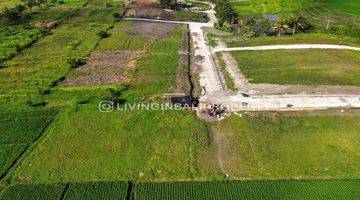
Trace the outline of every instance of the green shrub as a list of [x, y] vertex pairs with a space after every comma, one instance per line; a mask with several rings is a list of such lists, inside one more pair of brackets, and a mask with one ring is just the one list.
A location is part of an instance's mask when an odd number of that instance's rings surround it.
[[231, 32], [232, 30], [231, 24], [227, 22], [225, 22], [221, 24], [219, 23], [215, 23], [214, 26], [215, 28], [226, 32]]
[[110, 37], [110, 35], [107, 31], [103, 30], [100, 31], [96, 34], [102, 39]]
[[73, 69], [85, 64], [85, 60], [84, 59], [72, 58], [68, 58], [67, 61], [68, 65]]

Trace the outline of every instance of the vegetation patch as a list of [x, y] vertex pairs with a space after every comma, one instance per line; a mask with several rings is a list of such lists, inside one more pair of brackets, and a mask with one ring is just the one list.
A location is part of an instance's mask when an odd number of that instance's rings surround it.
[[161, 183], [140, 183], [135, 185], [133, 194], [133, 198], [141, 200], [149, 199], [190, 199], [214, 199], [218, 200], [227, 199], [356, 199], [359, 180], [329, 181], [290, 181], [284, 180], [282, 181], [239, 181], [217, 182], [183, 182]]
[[230, 153], [226, 156], [222, 158], [225, 164], [224, 171], [231, 177], [238, 179], [259, 179], [263, 180], [276, 179], [304, 179], [308, 180], [317, 179], [355, 179], [359, 177], [359, 173], [356, 169], [360, 166], [359, 150], [356, 143], [359, 137], [358, 131], [360, 127], [360, 120], [359, 116], [328, 116], [320, 114], [312, 115], [287, 115], [276, 113], [251, 113], [240, 116], [233, 115], [223, 121], [212, 124], [215, 130], [222, 130], [221, 134], [231, 142], [225, 147], [231, 149]]
[[299, 34], [280, 37], [265, 37], [267, 36], [250, 38], [234, 34], [225, 36], [221, 36], [221, 37], [228, 47], [239, 47], [254, 46], [275, 45], [298, 44], [332, 44], [337, 45], [360, 46], [360, 41], [347, 37], [334, 35], [319, 33], [308, 33], [304, 34]]
[[128, 183], [126, 182], [91, 182], [87, 183], [71, 183], [66, 191], [66, 192], [63, 199], [68, 200], [80, 200], [85, 199], [89, 200], [92, 199], [97, 200], [95, 199], [122, 200], [120, 199], [125, 200], [127, 195]]
[[0, 144], [13, 144], [24, 143], [28, 144], [33, 142], [40, 136], [42, 132], [52, 120], [55, 115], [59, 110], [35, 110], [33, 111], [16, 111], [0, 112], [1, 119], [0, 124], [1, 129], [0, 136]]
[[170, 180], [187, 179], [198, 175], [194, 167], [195, 157], [200, 141], [206, 141], [207, 133], [205, 124], [195, 116], [185, 111], [122, 111], [107, 113], [103, 113], [96, 110], [89, 110], [81, 109], [77, 111], [62, 114], [60, 118], [51, 128], [46, 138], [41, 141], [30, 155], [25, 158], [14, 175], [14, 181], [18, 181], [20, 177], [25, 177], [31, 183], [70, 182], [74, 181], [79, 182], [98, 180]]
[[54, 199], [54, 200], [58, 199], [60, 200], [65, 189], [65, 184], [40, 185], [33, 185], [29, 184], [31, 185], [17, 185], [11, 186], [3, 190], [0, 195], [0, 199], [3, 200], [13, 199], [14, 200], [19, 200], [24, 199], [24, 197], [27, 197], [25, 198], [31, 200], [48, 199]]
[[282, 50], [260, 51], [250, 51], [232, 52], [232, 54], [239, 64], [241, 71], [251, 83], [266, 83], [281, 84], [304, 85], [350, 85], [359, 86], [360, 84], [359, 73], [360, 59], [360, 53], [356, 51], [344, 50], [332, 50], [310, 49], [306, 49], [302, 50]]
[[221, 53], [217, 53], [216, 56], [218, 64], [219, 64], [221, 73], [225, 81], [226, 87], [230, 90], [234, 91], [237, 90], [235, 83], [233, 79], [229, 73], [226, 68], [226, 64], [223, 58]]
[[26, 145], [25, 144], [21, 144], [17, 145], [18, 144], [12, 144], [6, 145], [2, 144], [1, 146], [0, 144], [0, 178], [2, 178], [9, 169], [22, 153], [25, 149]]

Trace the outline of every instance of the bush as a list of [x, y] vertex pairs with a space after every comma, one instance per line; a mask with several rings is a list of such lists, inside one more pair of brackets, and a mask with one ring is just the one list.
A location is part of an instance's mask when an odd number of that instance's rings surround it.
[[72, 69], [76, 68], [86, 63], [85, 62], [83, 59], [73, 58], [69, 58], [68, 57], [67, 62]]
[[115, 21], [119, 21], [122, 17], [123, 16], [119, 13], [115, 13], [114, 12], [113, 17], [115, 20]]
[[360, 40], [360, 27], [352, 26], [353, 25], [349, 25], [345, 27], [331, 27], [328, 31], [329, 33], [337, 35], [342, 35], [357, 38]]
[[105, 2], [105, 6], [108, 7], [113, 7], [113, 1], [112, 0], [108, 0]]
[[109, 101], [113, 102], [113, 103], [118, 105], [123, 104], [126, 102], [126, 99], [123, 99], [122, 96], [123, 92], [127, 90], [128, 88], [128, 86], [117, 86], [119, 87], [109, 88], [108, 89], [108, 95], [103, 98], [102, 100], [105, 101]]
[[15, 23], [17, 23], [23, 20], [25, 15], [24, 16], [24, 12], [26, 9], [25, 5], [17, 5], [13, 8], [9, 8], [5, 7], [3, 10], [3, 14], [2, 15], [7, 18], [10, 22]]
[[231, 32], [232, 30], [231, 24], [227, 22], [225, 22], [221, 24], [219, 23], [215, 23], [214, 26], [215, 28], [226, 32]]
[[102, 30], [96, 34], [102, 39], [105, 38], [107, 38], [111, 35], [107, 32], [108, 31]]
[[47, 104], [46, 102], [41, 100], [38, 98], [33, 97], [29, 96], [27, 96], [26, 102], [26, 106], [27, 105], [31, 107], [43, 107]]

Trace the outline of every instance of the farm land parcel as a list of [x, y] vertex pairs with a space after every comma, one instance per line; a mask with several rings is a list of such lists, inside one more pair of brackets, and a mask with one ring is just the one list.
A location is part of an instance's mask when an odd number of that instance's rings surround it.
[[[119, 20], [114, 13], [122, 14], [124, 9], [121, 1], [85, 0], [65, 0], [64, 4], [58, 3], [34, 9], [25, 25], [9, 24], [4, 18], [0, 18], [0, 36], [5, 39], [0, 41], [0, 199], [62, 199], [249, 199], [260, 198], [283, 199], [358, 199], [360, 157], [359, 144], [360, 119], [358, 110], [283, 113], [277, 112], [244, 112], [239, 116], [233, 115], [220, 122], [210, 122], [199, 119], [193, 111], [149, 111], [145, 110], [106, 112], [98, 111], [98, 101], [109, 100], [125, 103], [136, 103], [140, 102], [159, 103], [164, 102], [163, 93], [182, 92], [189, 94], [191, 85], [188, 81], [189, 66], [192, 62], [189, 52], [189, 31], [187, 25]], [[249, 66], [249, 76], [254, 82], [289, 83], [304, 81], [309, 84], [347, 84], [358, 85], [358, 54], [346, 51], [327, 51], [314, 50], [334, 66], [328, 70], [319, 70], [318, 74], [308, 72], [296, 62], [288, 58], [294, 55], [302, 55], [302, 60], [317, 61], [306, 51], [283, 52], [279, 62], [304, 70], [290, 80], [288, 74], [294, 73], [285, 67], [271, 63], [276, 52], [258, 52], [256, 56], [248, 52], [234, 53], [239, 62], [255, 63], [260, 72], [254, 76]], [[358, 45], [356, 40], [315, 33], [311, 36], [301, 35], [276, 40], [267, 38], [248, 40], [240, 40], [237, 36], [227, 35], [222, 38], [229, 46], [249, 46], [263, 44], [291, 43], [295, 41], [312, 41], [337, 44]], [[270, 1], [259, 10], [250, 4], [258, 1], [248, 2], [247, 14], [275, 12], [291, 12], [301, 9], [311, 9], [312, 3], [306, 0], [295, 1], [287, 7], [275, 0]], [[356, 9], [342, 8], [332, 0], [325, 9], [334, 9], [342, 16], [356, 16]], [[36, 26], [39, 22], [46, 23], [57, 21], [58, 25], [48, 30]], [[272, 68], [286, 73], [266, 72], [262, 67], [264, 62], [276, 66]], [[12, 7], [17, 1], [0, 1], [0, 7]], [[245, 2], [235, 3], [240, 11]], [[187, 21], [191, 15], [186, 14], [182, 18]], [[317, 62], [319, 68], [328, 65]], [[347, 58], [346, 64], [338, 60]], [[316, 5], [324, 5], [320, 0]]]

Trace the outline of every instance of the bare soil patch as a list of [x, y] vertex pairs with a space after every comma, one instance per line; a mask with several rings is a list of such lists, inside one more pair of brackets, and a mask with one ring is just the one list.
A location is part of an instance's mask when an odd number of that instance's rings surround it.
[[141, 36], [145, 38], [151, 42], [153, 42], [161, 38], [167, 37], [171, 35], [172, 31], [177, 27], [182, 25], [170, 23], [163, 23], [149, 22], [137, 21], [133, 21], [131, 26], [127, 26], [119, 28], [114, 28], [113, 31], [116, 31], [120, 29], [120, 30], [125, 32], [126, 34], [131, 35]]
[[122, 84], [131, 82], [131, 78], [126, 72], [126, 70], [135, 67], [135, 60], [143, 53], [139, 51], [122, 50], [117, 51], [98, 51], [91, 54], [87, 60], [85, 65], [73, 70], [72, 75], [67, 78], [62, 84], [64, 86], [86, 86], [101, 85]]

